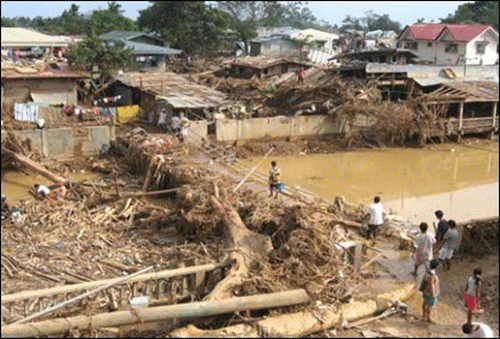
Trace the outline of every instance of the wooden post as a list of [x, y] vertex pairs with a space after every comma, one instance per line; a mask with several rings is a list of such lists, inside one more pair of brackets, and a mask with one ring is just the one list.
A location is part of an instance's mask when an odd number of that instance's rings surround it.
[[493, 110], [492, 114], [493, 118], [492, 125], [493, 129], [495, 129], [496, 125], [497, 109], [498, 103], [496, 102], [491, 103], [493, 104]]
[[217, 315], [239, 311], [273, 308], [301, 304], [309, 302], [310, 298], [305, 290], [298, 289], [289, 291], [242, 297], [237, 297], [215, 301], [208, 301], [140, 309], [114, 312], [90, 316], [82, 315], [69, 318], [49, 320], [29, 324], [7, 325], [2, 326], [1, 337], [19, 337], [52, 336], [65, 333], [72, 328], [77, 328], [81, 330], [86, 330], [91, 328], [114, 327], [145, 322], [152, 322], [178, 318], [196, 318]]
[[463, 122], [463, 116], [464, 102], [460, 102], [459, 105], [459, 124], [458, 129], [460, 134], [462, 132]]

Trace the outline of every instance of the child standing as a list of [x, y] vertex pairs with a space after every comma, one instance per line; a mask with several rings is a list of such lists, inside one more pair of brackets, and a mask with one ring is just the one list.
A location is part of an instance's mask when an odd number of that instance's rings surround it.
[[439, 261], [434, 259], [435, 260], [431, 260], [429, 268], [424, 275], [422, 282], [421, 290], [423, 293], [423, 302], [422, 306], [423, 314], [423, 320], [426, 322], [431, 323], [430, 315], [432, 307], [436, 305], [438, 300], [438, 296], [440, 292], [439, 285], [439, 281], [438, 277], [435, 272], [435, 270], [439, 264]]
[[473, 275], [468, 278], [465, 288], [464, 293], [464, 304], [468, 311], [467, 322], [469, 325], [472, 321], [472, 317], [473, 313], [477, 313], [480, 309], [480, 301], [481, 283], [481, 279], [482, 271], [479, 267], [473, 270]]

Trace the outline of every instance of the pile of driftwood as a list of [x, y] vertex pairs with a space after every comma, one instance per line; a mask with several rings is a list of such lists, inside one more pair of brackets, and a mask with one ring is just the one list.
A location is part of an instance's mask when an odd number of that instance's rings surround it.
[[[233, 192], [236, 183], [230, 176], [208, 171], [203, 165], [185, 162], [170, 153], [156, 154], [143, 145], [150, 137], [137, 130], [123, 137], [115, 146], [121, 155], [114, 164], [124, 166], [110, 173], [107, 183], [72, 183], [67, 197], [54, 203], [46, 201], [28, 201], [19, 206], [21, 217], [2, 223], [2, 281], [4, 294], [119, 276], [124, 272], [133, 273], [151, 265], [164, 269], [208, 263], [228, 261], [232, 263], [224, 278], [209, 290], [193, 296], [193, 301], [222, 302], [229, 298], [300, 289], [307, 292], [307, 297], [301, 301], [314, 299], [335, 309], [352, 300], [362, 298], [362, 275], [353, 263], [353, 254], [344, 243], [360, 241], [360, 235], [348, 229], [361, 229], [362, 210], [340, 199], [332, 205], [318, 202], [287, 206], [246, 189]], [[81, 305], [74, 305], [44, 317], [69, 316], [84, 313], [88, 315], [105, 312], [111, 301], [105, 298], [97, 297], [88, 299]], [[125, 192], [114, 173], [129, 171], [135, 168], [137, 177], [144, 181], [161, 185], [134, 185], [138, 190]], [[159, 207], [144, 200], [140, 197], [160, 193], [146, 190], [159, 188], [172, 195], [168, 207]], [[270, 314], [283, 314], [298, 309], [285, 307], [286, 303], [278, 303]], [[204, 319], [199, 325], [214, 329], [223, 325], [213, 318]], [[234, 317], [228, 324], [236, 324], [243, 320]], [[19, 320], [22, 316], [14, 316], [10, 321]], [[248, 320], [251, 314], [242, 317]], [[298, 299], [287, 305], [296, 304]]]

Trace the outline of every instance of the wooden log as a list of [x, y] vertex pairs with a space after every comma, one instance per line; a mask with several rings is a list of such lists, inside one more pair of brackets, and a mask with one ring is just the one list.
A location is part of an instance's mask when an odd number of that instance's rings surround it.
[[72, 329], [87, 330], [91, 328], [114, 327], [139, 323], [160, 321], [170, 319], [198, 318], [217, 315], [239, 311], [265, 309], [302, 304], [309, 302], [310, 298], [304, 289], [242, 297], [238, 297], [210, 302], [206, 301], [191, 303], [132, 310], [114, 312], [90, 316], [83, 315], [69, 318], [49, 320], [29, 324], [9, 325], [2, 326], [2, 337], [31, 337], [60, 335]]
[[406, 283], [396, 290], [380, 294], [373, 299], [364, 302], [358, 301], [341, 305], [340, 310], [335, 310], [331, 309], [321, 310], [321, 321], [315, 313], [319, 313], [319, 311], [309, 310], [269, 317], [251, 324], [240, 324], [215, 330], [201, 330], [192, 325], [182, 328], [177, 329], [168, 334], [171, 337], [222, 337], [226, 336], [237, 337], [303, 337], [338, 326], [344, 321], [354, 321], [366, 317], [372, 316], [379, 313], [391, 306], [395, 301], [403, 301], [409, 298], [417, 291], [414, 283]]
[[56, 183], [60, 182], [67, 183], [66, 179], [51, 172], [46, 169], [40, 164], [24, 156], [14, 152], [7, 149], [1, 151], [10, 155], [17, 161], [23, 165], [45, 177], [50, 180]]
[[241, 285], [247, 277], [249, 269], [253, 262], [260, 260], [263, 256], [267, 255], [273, 248], [270, 237], [253, 232], [247, 229], [236, 210], [231, 205], [221, 202], [212, 196], [211, 202], [215, 209], [222, 215], [226, 228], [226, 234], [232, 250], [229, 255], [229, 259], [234, 263], [228, 275], [220, 282], [215, 287], [205, 299], [210, 301], [232, 297], [236, 286]]

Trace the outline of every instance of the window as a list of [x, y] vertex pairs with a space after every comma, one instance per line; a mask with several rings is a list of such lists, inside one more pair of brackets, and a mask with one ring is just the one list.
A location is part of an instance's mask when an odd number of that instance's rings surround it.
[[486, 44], [482, 43], [478, 43], [476, 46], [476, 54], [484, 54], [485, 52], [485, 50]]
[[406, 42], [404, 48], [411, 50], [412, 50], [416, 51], [418, 48], [418, 43], [416, 42]]
[[432, 47], [432, 42], [428, 42], [427, 45], [428, 47]]
[[458, 53], [458, 45], [456, 44], [447, 44], [445, 47], [445, 53], [456, 54]]

